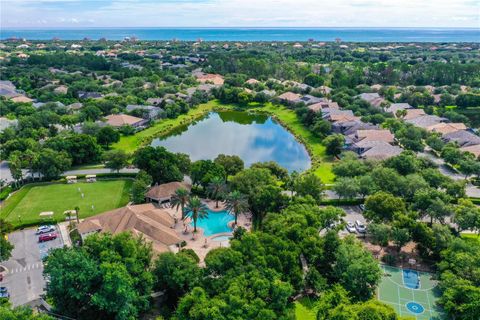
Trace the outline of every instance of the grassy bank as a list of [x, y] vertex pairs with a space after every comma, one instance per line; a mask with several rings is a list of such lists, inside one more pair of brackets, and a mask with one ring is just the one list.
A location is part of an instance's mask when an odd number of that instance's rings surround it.
[[132, 180], [128, 179], [122, 179], [120, 180], [101, 180], [94, 183], [88, 183], [80, 182], [76, 184], [54, 183], [32, 184], [25, 186], [15, 193], [3, 203], [0, 212], [0, 216], [10, 222], [16, 227], [41, 223], [43, 220], [39, 217], [39, 213], [47, 211], [54, 211], [53, 219], [56, 221], [62, 221], [66, 218], [62, 213], [67, 210], [73, 210], [77, 205], [80, 209], [80, 217], [84, 218], [123, 206], [128, 203]]
[[298, 140], [305, 145], [311, 157], [312, 163], [312, 171], [321, 178], [324, 183], [332, 183], [335, 177], [332, 171], [332, 166], [333, 158], [327, 155], [325, 146], [320, 141], [318, 137], [317, 137], [302, 124], [294, 111], [283, 106], [275, 105], [268, 103], [261, 107], [253, 109], [262, 112], [266, 112], [272, 116], [291, 132], [295, 135]]

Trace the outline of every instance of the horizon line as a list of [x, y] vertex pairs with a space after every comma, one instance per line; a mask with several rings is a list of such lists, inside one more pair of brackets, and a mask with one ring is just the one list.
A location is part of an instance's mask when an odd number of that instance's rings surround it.
[[51, 27], [6, 27], [2, 26], [1, 30], [52, 30], [97, 29], [428, 29], [432, 30], [439, 29], [448, 30], [446, 29], [459, 30], [480, 30], [480, 27], [440, 27], [426, 26], [420, 27], [406, 26], [402, 27], [384, 26], [366, 27], [368, 26], [268, 26], [264, 27], [256, 26], [228, 26], [212, 27], [190, 26], [137, 26], [133, 27], [101, 26], [73, 26]]

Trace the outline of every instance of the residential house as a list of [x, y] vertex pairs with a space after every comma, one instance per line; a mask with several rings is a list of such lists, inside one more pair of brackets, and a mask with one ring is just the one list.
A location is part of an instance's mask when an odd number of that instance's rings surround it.
[[72, 111], [76, 111], [80, 110], [83, 106], [83, 104], [79, 102], [77, 102], [66, 106], [66, 109], [70, 111], [70, 110]]
[[372, 93], [363, 93], [354, 97], [359, 98], [367, 102], [372, 105], [372, 106], [377, 108], [381, 108], [381, 104], [386, 100], [377, 93], [376, 92]]
[[426, 128], [427, 131], [432, 132], [440, 133], [441, 135], [461, 130], [466, 130], [467, 128], [465, 124], [463, 123], [438, 123], [433, 125]]
[[439, 124], [439, 123], [447, 121], [447, 119], [439, 117], [435, 115], [424, 115], [411, 119], [405, 120], [405, 122], [421, 128], [426, 129], [435, 125]]
[[64, 85], [62, 85], [57, 87], [52, 91], [56, 94], [63, 94], [63, 95], [67, 94], [68, 90], [68, 87]]
[[309, 109], [312, 111], [317, 113], [324, 109], [340, 109], [340, 108], [337, 102], [336, 102], [322, 101], [324, 102], [320, 102], [309, 105], [308, 108]]
[[244, 83], [248, 84], [253, 85], [260, 83], [261, 82], [256, 79], [252, 78], [250, 79], [249, 79]]
[[174, 228], [176, 221], [172, 216], [175, 214], [173, 209], [158, 209], [151, 203], [147, 204], [132, 205], [109, 211], [102, 214], [90, 217], [85, 219], [79, 223], [77, 228], [83, 240], [91, 234], [99, 233], [105, 233], [118, 234], [124, 232], [129, 232], [136, 236], [140, 236], [144, 239], [152, 244], [153, 252], [158, 253], [173, 251], [183, 241], [173, 228]]
[[390, 113], [396, 116], [398, 110], [405, 110], [412, 109], [413, 107], [407, 103], [391, 103], [389, 107], [385, 109], [385, 112]]
[[182, 188], [189, 190], [191, 189], [191, 186], [183, 182], [171, 182], [162, 184], [159, 185], [157, 184], [148, 190], [145, 195], [146, 200], [150, 202], [160, 203], [169, 202], [171, 198], [175, 193], [176, 190]]
[[402, 117], [403, 120], [409, 120], [422, 116], [426, 115], [426, 114], [423, 109], [407, 109], [406, 112], [405, 116]]
[[386, 142], [380, 141], [368, 141], [359, 145], [363, 148], [360, 152], [360, 157], [363, 159], [380, 160], [384, 160], [398, 155], [404, 150], [398, 146], [394, 146]]
[[332, 131], [336, 133], [340, 133], [345, 135], [347, 136], [353, 134], [358, 130], [378, 129], [378, 127], [379, 126], [368, 123], [363, 122], [359, 120], [354, 120], [356, 121], [338, 121], [332, 124]]
[[464, 130], [458, 130], [460, 131], [451, 132], [443, 135], [442, 139], [446, 142], [454, 142], [458, 144], [460, 148], [472, 146], [480, 144], [480, 137], [468, 131]]
[[298, 102], [302, 102], [306, 105], [309, 105], [318, 103], [322, 102], [326, 102], [326, 100], [325, 98], [321, 98], [310, 95], [305, 95], [301, 97]]
[[78, 98], [81, 99], [96, 99], [103, 98], [103, 96], [101, 93], [97, 92], [91, 92], [79, 91], [78, 94]]
[[301, 96], [298, 94], [291, 92], [286, 92], [276, 97], [283, 103], [290, 104], [294, 104], [298, 102]]
[[0, 96], [2, 96], [8, 99], [9, 98], [11, 98], [22, 95], [18, 92], [15, 85], [10, 81], [2, 80], [0, 80]]
[[196, 72], [198, 73], [194, 73], [194, 75], [199, 82], [204, 84], [206, 83], [210, 83], [216, 85], [223, 85], [224, 83], [224, 77], [218, 74], [206, 74], [202, 72]]
[[12, 98], [10, 100], [17, 103], [30, 103], [34, 101], [34, 100], [27, 97], [23, 95], [19, 95]]
[[474, 145], [463, 147], [462, 147], [459, 149], [463, 152], [468, 152], [474, 155], [476, 159], [480, 159], [480, 144], [476, 144], [478, 145]]
[[124, 114], [112, 114], [105, 117], [106, 120], [105, 123], [113, 127], [121, 127], [127, 125], [131, 126], [135, 128], [140, 128], [144, 126], [148, 123], [148, 120]]
[[134, 105], [127, 105], [126, 110], [127, 112], [131, 112], [135, 110], [144, 110], [146, 115], [146, 118], [150, 120], [157, 119], [163, 111], [163, 109], [154, 106]]

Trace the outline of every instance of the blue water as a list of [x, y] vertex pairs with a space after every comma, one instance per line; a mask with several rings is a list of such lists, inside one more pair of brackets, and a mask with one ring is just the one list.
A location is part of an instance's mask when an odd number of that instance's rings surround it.
[[[208, 217], [204, 219], [197, 219], [197, 228], [203, 228], [205, 236], [210, 236], [216, 234], [221, 233], [232, 232], [231, 228], [228, 227], [228, 223], [234, 220], [234, 217], [226, 211], [215, 212], [208, 209]], [[190, 225], [193, 227], [193, 220]]]
[[109, 40], [122, 40], [126, 37], [134, 36], [142, 40], [170, 40], [174, 39], [190, 41], [195, 41], [200, 38], [206, 41], [306, 41], [310, 39], [317, 41], [333, 41], [340, 37], [343, 41], [360, 42], [480, 42], [480, 29], [476, 28], [466, 29], [426, 28], [304, 28], [87, 28], [85, 29], [32, 29], [28, 30], [12, 29], [1, 29], [0, 34], [0, 39], [14, 37], [25, 38], [31, 40], [49, 40], [55, 37], [65, 40], [80, 40], [86, 37], [95, 40], [103, 37]]
[[203, 119], [186, 127], [181, 128], [169, 136], [151, 141], [153, 146], [162, 146], [172, 152], [189, 154], [191, 161], [203, 159], [215, 159], [219, 154], [236, 155], [242, 159], [247, 167], [256, 162], [274, 161], [289, 171], [303, 171], [309, 168], [311, 164], [309, 156], [305, 146], [298, 142], [292, 134], [271, 118], [264, 115], [256, 115], [243, 112], [230, 111], [226, 112], [211, 113]]
[[417, 289], [420, 287], [420, 283], [419, 276], [418, 272], [413, 270], [407, 269], [403, 269], [403, 277], [404, 285], [408, 288], [413, 289]]

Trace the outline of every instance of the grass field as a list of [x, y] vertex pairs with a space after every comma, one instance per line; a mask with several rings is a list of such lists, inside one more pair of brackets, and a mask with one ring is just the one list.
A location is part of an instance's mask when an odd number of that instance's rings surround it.
[[295, 319], [298, 320], [315, 320], [316, 318], [316, 312], [314, 308], [314, 302], [310, 299], [307, 296], [295, 301]]
[[[432, 275], [428, 273], [418, 272], [420, 283], [419, 289], [412, 289], [407, 287], [404, 282], [403, 273], [402, 269], [387, 266], [383, 266], [384, 275], [380, 284], [377, 290], [377, 298], [381, 301], [392, 306], [400, 316], [405, 316], [412, 317], [418, 320], [438, 320], [445, 319], [441, 309], [436, 303], [439, 295], [436, 289], [436, 281], [430, 279]], [[407, 308], [408, 303], [413, 303], [421, 305], [416, 314]]]
[[[88, 183], [80, 182], [76, 184], [34, 184], [25, 186], [4, 202], [0, 211], [0, 217], [4, 218], [15, 226], [28, 225], [43, 222], [38, 213], [46, 211], [54, 211], [53, 219], [56, 221], [61, 221], [65, 220], [64, 211], [69, 210], [73, 210], [77, 205], [80, 209], [80, 217], [82, 218], [90, 216], [123, 206], [128, 203], [130, 189], [132, 182], [131, 180], [106, 180], [93, 183]], [[82, 192], [84, 196], [82, 199]]]

